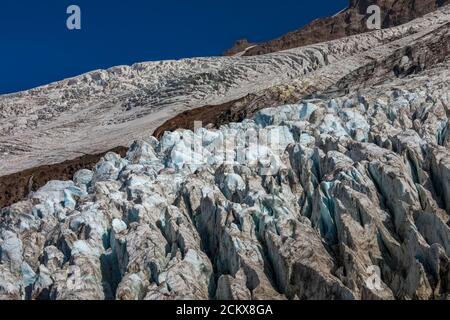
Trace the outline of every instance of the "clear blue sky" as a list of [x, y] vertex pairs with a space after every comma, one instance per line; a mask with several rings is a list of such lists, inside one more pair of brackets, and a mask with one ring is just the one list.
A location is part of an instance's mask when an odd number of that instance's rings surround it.
[[[220, 55], [239, 38], [247, 38], [251, 41], [261, 41], [268, 40], [300, 27], [316, 18], [331, 15], [346, 7], [348, 0], [230, 0], [226, 1], [210, 0], [14, 0], [0, 0], [0, 94], [19, 91], [84, 73], [91, 70], [136, 62], [199, 56]], [[69, 31], [66, 27], [66, 8], [72, 4], [80, 6], [82, 13], [82, 31]]]

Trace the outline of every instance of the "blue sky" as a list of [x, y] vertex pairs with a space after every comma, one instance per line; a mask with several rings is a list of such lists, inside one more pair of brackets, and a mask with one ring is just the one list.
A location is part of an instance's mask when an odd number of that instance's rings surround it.
[[[0, 94], [19, 91], [84, 73], [91, 70], [136, 62], [199, 56], [220, 55], [239, 38], [247, 38], [251, 41], [261, 41], [268, 40], [295, 29], [317, 18], [331, 15], [346, 7], [348, 0], [271, 0], [231, 0], [225, 1], [205, 0], [22, 0], [0, 0]], [[71, 4], [79, 5], [82, 13], [82, 30], [70, 31], [66, 28], [67, 8]]]

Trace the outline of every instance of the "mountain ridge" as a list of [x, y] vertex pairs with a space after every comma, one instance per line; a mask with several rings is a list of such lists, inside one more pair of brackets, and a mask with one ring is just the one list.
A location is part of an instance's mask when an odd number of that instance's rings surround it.
[[265, 54], [337, 39], [356, 34], [373, 31], [367, 28], [366, 20], [370, 16], [367, 12], [367, 8], [371, 5], [376, 5], [380, 7], [381, 11], [381, 26], [383, 29], [397, 26], [408, 22], [435, 10], [440, 7], [449, 3], [449, 0], [422, 0], [418, 1], [406, 0], [350, 0], [348, 7], [335, 15], [327, 18], [317, 19], [301, 28], [290, 32], [276, 39], [258, 44], [249, 42], [245, 39], [238, 40], [235, 45], [223, 54], [227, 56], [238, 55], [248, 56]]

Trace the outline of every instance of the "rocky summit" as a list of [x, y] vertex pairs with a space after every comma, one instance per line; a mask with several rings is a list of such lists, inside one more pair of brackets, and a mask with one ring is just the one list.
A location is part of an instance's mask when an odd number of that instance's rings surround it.
[[[340, 300], [405, 299], [450, 299], [450, 41], [450, 6], [443, 4], [438, 9], [398, 26], [281, 52], [253, 57], [224, 57], [149, 64], [98, 72], [38, 89], [0, 98], [2, 116], [25, 101], [37, 116], [33, 121], [24, 113], [14, 118], [31, 120], [30, 126], [0, 126], [1, 133], [19, 137], [41, 132], [25, 151], [18, 148], [19, 143], [9, 144], [12, 159], [3, 166], [12, 173], [15, 156], [26, 155], [19, 168], [37, 163], [26, 158], [38, 151], [32, 145], [40, 139], [50, 150], [50, 123], [38, 117], [62, 102], [52, 115], [61, 125], [82, 114], [82, 106], [96, 99], [90, 124], [103, 119], [103, 124], [89, 131], [100, 133], [112, 129], [105, 124], [113, 119], [114, 136], [126, 131], [120, 142], [125, 142], [134, 130], [121, 128], [128, 121], [144, 126], [150, 113], [144, 106], [159, 105], [153, 112], [163, 114], [154, 136], [149, 133], [138, 135], [125, 154], [106, 152], [92, 168], [79, 169], [70, 180], [53, 180], [0, 211], [0, 299], [155, 300], [190, 299], [260, 300], [265, 299], [333, 299]], [[74, 146], [93, 144], [92, 151], [109, 139], [96, 137], [75, 144], [86, 133], [82, 124], [75, 124]], [[217, 102], [193, 109], [201, 97]], [[185, 112], [169, 119], [164, 107]], [[113, 100], [112, 110], [122, 110], [122, 114], [108, 113], [105, 107]], [[61, 133], [70, 127], [60, 126]]]

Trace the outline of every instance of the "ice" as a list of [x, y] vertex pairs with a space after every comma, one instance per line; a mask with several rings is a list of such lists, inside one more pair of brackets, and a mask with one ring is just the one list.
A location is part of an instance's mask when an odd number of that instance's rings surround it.
[[112, 227], [115, 233], [118, 234], [126, 230], [127, 230], [127, 226], [125, 222], [123, 220], [119, 219], [114, 219], [112, 223]]

